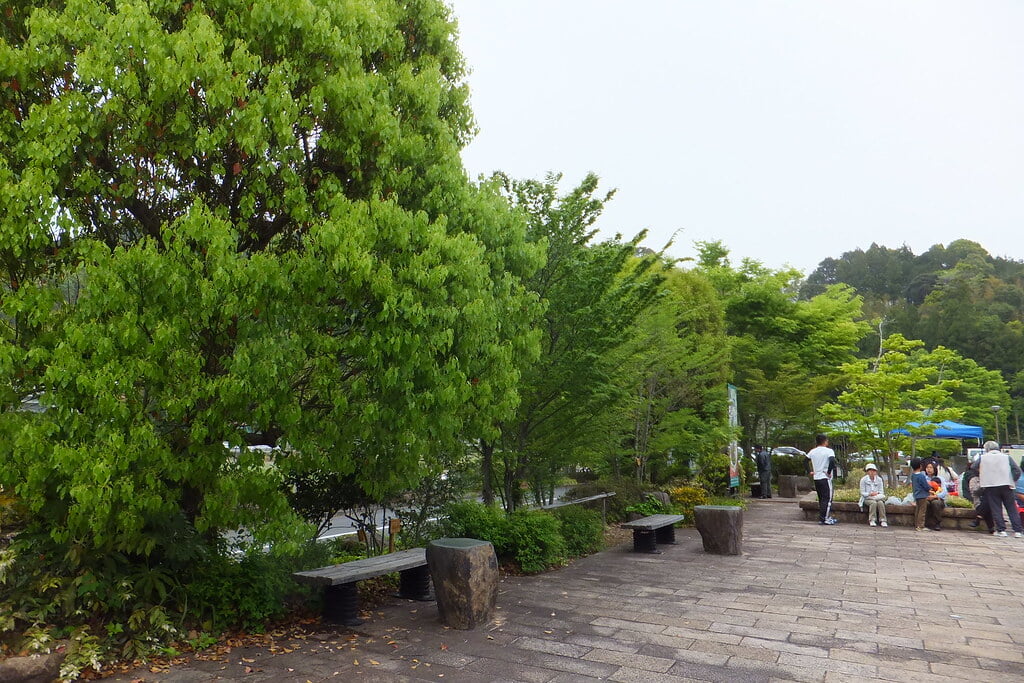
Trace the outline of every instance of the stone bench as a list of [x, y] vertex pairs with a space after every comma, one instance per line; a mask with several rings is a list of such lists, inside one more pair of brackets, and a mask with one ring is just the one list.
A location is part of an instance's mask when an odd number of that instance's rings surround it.
[[362, 624], [358, 616], [358, 602], [357, 581], [400, 571], [399, 597], [415, 600], [430, 600], [430, 574], [424, 548], [415, 548], [397, 552], [348, 562], [312, 570], [293, 573], [292, 577], [299, 583], [324, 588], [323, 616], [325, 620], [350, 626]]
[[675, 544], [675, 536], [674, 525], [684, 520], [684, 515], [657, 514], [637, 520], [624, 523], [620, 526], [633, 530], [633, 544], [635, 552], [658, 553], [657, 544]]
[[[832, 501], [832, 516], [843, 522], [867, 525], [867, 506], [861, 511], [857, 502], [841, 501], [843, 502]], [[973, 508], [956, 508], [946, 506], [943, 511], [942, 524], [943, 528], [955, 529], [974, 530], [969, 524], [975, 520], [975, 512]], [[885, 504], [887, 521], [890, 526], [914, 526], [915, 505], [902, 504]], [[805, 495], [798, 503], [805, 520], [818, 522], [819, 514], [819, 507], [816, 493]]]
[[719, 505], [702, 505], [694, 507], [695, 525], [701, 536], [705, 552], [727, 555], [740, 555], [742, 546], [743, 524], [743, 509], [737, 506]]

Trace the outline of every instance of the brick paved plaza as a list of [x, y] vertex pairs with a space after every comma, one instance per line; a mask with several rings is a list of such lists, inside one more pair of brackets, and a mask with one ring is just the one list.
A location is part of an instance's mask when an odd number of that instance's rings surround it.
[[541, 576], [506, 578], [501, 584], [495, 621], [471, 632], [443, 629], [433, 603], [394, 602], [375, 611], [359, 629], [326, 629], [305, 640], [280, 640], [273, 648], [237, 648], [215, 661], [193, 661], [154, 673], [147, 669], [116, 679], [173, 683], [224, 679], [254, 681], [551, 681], [804, 681], [901, 680], [1018, 681], [1024, 678], [1024, 541], [965, 531], [917, 532], [907, 528], [871, 528], [864, 524], [819, 525], [803, 521], [795, 501], [753, 501], [746, 513], [744, 553], [740, 558], [704, 554], [697, 531], [677, 530], [678, 545], [664, 547], [661, 555], [636, 555], [626, 543]]

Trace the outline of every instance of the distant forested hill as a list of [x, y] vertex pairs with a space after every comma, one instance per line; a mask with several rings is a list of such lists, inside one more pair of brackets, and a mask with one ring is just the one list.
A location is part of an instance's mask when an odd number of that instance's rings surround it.
[[958, 239], [947, 246], [937, 245], [917, 256], [907, 247], [893, 249], [872, 244], [869, 249], [847, 252], [838, 258], [826, 258], [808, 277], [801, 290], [801, 298], [815, 296], [829, 284], [845, 283], [855, 288], [864, 299], [864, 315], [875, 327], [875, 336], [864, 340], [864, 354], [877, 352], [879, 324], [886, 336], [894, 332], [924, 341], [929, 348], [944, 345], [990, 369], [999, 370], [1010, 384], [1017, 403], [1024, 393], [1024, 262], [992, 256], [976, 242]]

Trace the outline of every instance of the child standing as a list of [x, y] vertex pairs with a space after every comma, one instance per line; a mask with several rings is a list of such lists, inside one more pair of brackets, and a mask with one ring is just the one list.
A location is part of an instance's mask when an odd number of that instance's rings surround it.
[[931, 487], [927, 477], [922, 470], [922, 460], [919, 458], [914, 458], [909, 462], [913, 472], [911, 478], [912, 490], [915, 503], [915, 531], [924, 531], [925, 517], [930, 497], [932, 493]]

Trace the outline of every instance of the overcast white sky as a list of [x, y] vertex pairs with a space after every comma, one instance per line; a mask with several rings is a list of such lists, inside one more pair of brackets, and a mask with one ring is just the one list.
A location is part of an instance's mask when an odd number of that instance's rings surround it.
[[809, 273], [824, 258], [876, 242], [893, 248], [906, 244], [916, 253], [961, 238], [974, 239], [995, 255], [1024, 260], [1024, 22], [1024, 1], [780, 0], [449, 0], [460, 27], [460, 44], [471, 71], [472, 104], [480, 131], [462, 156], [472, 176], [500, 169], [515, 177], [541, 177], [548, 171], [564, 172], [566, 190], [591, 170], [618, 191], [600, 224], [603, 234], [651, 232], [645, 244], [658, 249], [679, 229], [671, 255], [691, 256], [695, 240], [722, 240], [735, 260], [751, 256], [774, 268], [789, 264]]

